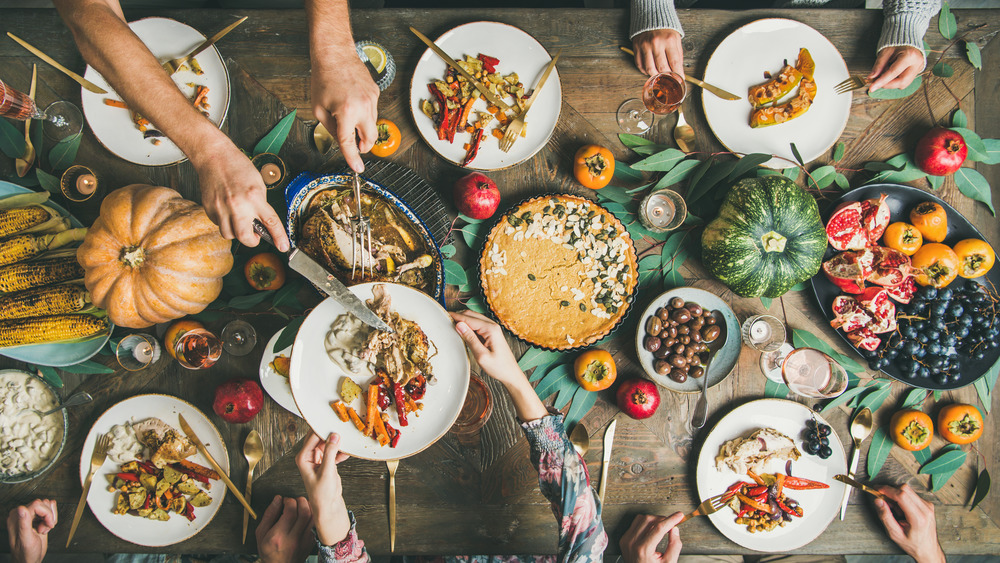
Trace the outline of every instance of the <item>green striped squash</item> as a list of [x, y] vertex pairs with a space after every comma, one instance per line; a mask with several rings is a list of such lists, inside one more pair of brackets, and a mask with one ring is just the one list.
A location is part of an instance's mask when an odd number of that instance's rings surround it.
[[702, 237], [703, 262], [711, 273], [741, 297], [780, 297], [792, 287], [818, 273], [828, 243], [815, 198], [784, 176], [770, 175], [759, 178], [743, 179], [730, 189], [716, 219], [707, 225]]

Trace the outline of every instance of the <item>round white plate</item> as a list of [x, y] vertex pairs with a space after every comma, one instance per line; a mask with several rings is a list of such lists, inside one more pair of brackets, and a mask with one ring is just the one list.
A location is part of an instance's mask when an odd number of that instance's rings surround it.
[[[783, 527], [777, 527], [772, 532], [749, 533], [743, 525], [736, 524], [734, 511], [726, 507], [709, 516], [716, 528], [732, 541], [746, 548], [766, 552], [781, 552], [797, 549], [810, 543], [826, 529], [839, 512], [845, 485], [833, 479], [834, 475], [847, 473], [847, 463], [843, 445], [834, 431], [828, 436], [833, 455], [826, 460], [805, 453], [801, 436], [805, 429], [805, 423], [812, 415], [812, 411], [800, 403], [782, 399], [762, 399], [743, 404], [724, 416], [705, 438], [697, 461], [696, 478], [699, 498], [705, 499], [723, 492], [734, 483], [740, 480], [751, 482], [748, 476], [736, 474], [727, 467], [721, 471], [716, 468], [715, 458], [724, 442], [740, 437], [744, 437], [761, 428], [770, 427], [792, 438], [802, 454], [798, 460], [792, 462], [792, 475], [829, 484], [829, 489], [787, 491], [788, 496], [798, 501], [804, 512], [803, 518], [794, 518]], [[785, 472], [785, 463], [774, 461], [767, 468], [766, 473]], [[815, 418], [821, 423], [830, 424], [817, 413]]]
[[[789, 159], [772, 158], [764, 166], [779, 169], [796, 165], [790, 146], [793, 141], [806, 164], [826, 153], [838, 140], [847, 124], [852, 100], [852, 93], [838, 95], [833, 92], [834, 86], [849, 76], [846, 64], [836, 47], [825, 37], [813, 28], [793, 20], [774, 18], [754, 21], [738, 29], [723, 40], [712, 54], [705, 71], [704, 81], [740, 96], [742, 100], [732, 101], [724, 100], [706, 91], [702, 90], [702, 102], [710, 128], [723, 145], [731, 151], [742, 153], [768, 153]], [[812, 105], [805, 114], [786, 123], [755, 129], [749, 126], [751, 107], [747, 99], [747, 88], [765, 82], [764, 71], [776, 75], [786, 59], [793, 65], [802, 46], [808, 49], [816, 64], [814, 77], [817, 85], [817, 95]]]
[[272, 399], [285, 409], [297, 416], [302, 417], [292, 395], [289, 380], [276, 372], [270, 364], [277, 355], [291, 356], [292, 345], [276, 352], [273, 351], [274, 346], [284, 329], [276, 332], [268, 342], [259, 366], [259, 375], [263, 388]]
[[[50, 343], [0, 348], [0, 354], [14, 359], [36, 365], [60, 367], [74, 365], [89, 359], [99, 352], [107, 342], [114, 328], [113, 323], [106, 334], [82, 342], [68, 343]], [[0, 199], [10, 196], [25, 193], [29, 193], [33, 191], [5, 181], [0, 180]], [[52, 208], [70, 219], [71, 226], [75, 228], [84, 226], [63, 207], [49, 200], [44, 205]]]
[[[103, 100], [109, 98], [121, 101], [120, 97], [98, 72], [88, 64], [84, 77], [105, 90], [109, 94], [96, 94], [81, 87], [82, 108], [88, 124], [101, 144], [118, 157], [140, 165], [155, 166], [175, 164], [186, 159], [184, 154], [171, 140], [160, 136], [160, 145], [154, 145], [151, 139], [145, 139], [132, 120], [130, 111], [106, 105]], [[228, 71], [218, 50], [214, 45], [195, 57], [205, 73], [200, 76], [189, 70], [178, 71], [171, 77], [188, 99], [196, 88], [188, 84], [208, 86], [209, 119], [220, 127], [227, 115], [230, 99], [230, 87]], [[130, 28], [160, 62], [186, 55], [202, 43], [207, 38], [192, 27], [168, 18], [151, 17], [134, 21], [128, 24]]]
[[[208, 493], [213, 500], [209, 506], [194, 509], [196, 517], [193, 523], [180, 514], [171, 513], [168, 521], [156, 521], [129, 515], [117, 515], [113, 513], [116, 493], [109, 492], [105, 475], [117, 471], [118, 465], [107, 459], [102, 467], [96, 472], [88, 496], [88, 504], [92, 513], [107, 530], [123, 540], [140, 545], [154, 547], [170, 546], [193, 537], [210, 523], [222, 505], [227, 489], [222, 480], [213, 481]], [[186, 401], [170, 395], [147, 394], [132, 397], [115, 404], [97, 419], [87, 436], [81, 451], [80, 462], [80, 481], [82, 485], [90, 469], [90, 462], [97, 435], [108, 432], [114, 425], [132, 421], [136, 422], [155, 416], [181, 432], [177, 415], [183, 415], [193, 430], [226, 473], [230, 471], [227, 448], [218, 430], [201, 411]], [[200, 452], [187, 459], [209, 468], [209, 462]]]
[[[349, 374], [330, 359], [325, 348], [326, 335], [335, 319], [347, 311], [334, 298], [328, 298], [313, 309], [301, 326], [292, 349], [290, 376], [292, 395], [304, 419], [318, 435], [324, 437], [335, 431], [341, 435], [341, 450], [353, 456], [371, 460], [402, 459], [418, 453], [441, 438], [453, 425], [463, 407], [469, 383], [470, 367], [464, 344], [445, 309], [431, 297], [408, 286], [385, 283], [385, 287], [391, 299], [391, 308], [405, 319], [417, 322], [432, 343], [431, 352], [438, 351], [430, 360], [433, 373], [421, 402], [424, 406], [417, 416], [409, 415], [409, 426], [400, 428], [394, 407], [389, 408], [390, 423], [402, 433], [397, 448], [381, 447], [374, 439], [362, 435], [352, 423], [341, 421], [330, 406], [331, 402], [340, 399], [339, 390], [341, 379]], [[348, 288], [363, 300], [371, 300], [373, 283], [364, 283]], [[365, 390], [375, 374], [363, 372], [349, 376]], [[362, 396], [351, 405], [364, 419], [365, 409]]]
[[[503, 23], [480, 21], [459, 26], [446, 32], [434, 41], [445, 52], [456, 59], [483, 54], [500, 59], [496, 69], [503, 76], [515, 71], [528, 92], [534, 87], [551, 58], [548, 52], [535, 38], [518, 28]], [[526, 137], [518, 137], [509, 153], [505, 153], [499, 149], [499, 140], [491, 135], [493, 125], [487, 126], [478, 154], [468, 168], [487, 171], [508, 168], [532, 157], [547, 144], [555, 128], [561, 110], [562, 96], [558, 68], [554, 68], [543, 87], [526, 120]], [[439, 140], [432, 121], [420, 110], [420, 101], [433, 97], [426, 86], [435, 80], [444, 80], [447, 64], [428, 48], [418, 61], [411, 80], [410, 97], [411, 111], [420, 134], [433, 150], [447, 160], [457, 165], [461, 163], [467, 152], [463, 146], [471, 140], [470, 133], [458, 132], [453, 143]], [[473, 107], [474, 111], [485, 111], [488, 104], [480, 98]]]
[[717, 296], [707, 291], [691, 287], [682, 287], [669, 290], [656, 297], [642, 314], [636, 335], [636, 350], [643, 370], [655, 383], [670, 390], [683, 393], [701, 393], [703, 380], [690, 377], [683, 383], [677, 383], [668, 376], [658, 374], [653, 368], [655, 358], [652, 353], [644, 349], [643, 344], [646, 320], [655, 313], [658, 308], [663, 307], [675, 296], [701, 305], [704, 309], [720, 311], [726, 322], [726, 341], [711, 360], [708, 373], [708, 384], [710, 388], [724, 380], [732, 371], [737, 363], [741, 348], [740, 327], [739, 321], [729, 305]]

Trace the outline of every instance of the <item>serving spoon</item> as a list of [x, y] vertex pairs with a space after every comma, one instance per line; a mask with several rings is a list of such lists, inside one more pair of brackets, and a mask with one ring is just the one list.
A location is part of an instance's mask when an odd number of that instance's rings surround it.
[[679, 149], [686, 153], [691, 152], [691, 146], [695, 140], [695, 133], [692, 127], [686, 121], [682, 109], [679, 105], [677, 110], [678, 116], [678, 120], [673, 132], [673, 137]]
[[709, 368], [712, 360], [720, 348], [726, 343], [727, 335], [727, 323], [724, 317], [713, 311], [713, 315], [718, 321], [716, 325], [720, 328], [720, 332], [713, 341], [708, 342], [708, 349], [709, 357], [705, 364], [704, 371], [702, 378], [702, 393], [697, 402], [692, 415], [692, 424], [694, 428], [700, 428], [705, 425], [707, 418], [707, 409], [708, 403], [707, 394], [709, 374]]
[[78, 392], [67, 399], [60, 405], [53, 409], [43, 412], [41, 412], [36, 409], [30, 408], [24, 409], [18, 413], [18, 416], [27, 413], [33, 413], [37, 415], [41, 418], [70, 407], [82, 405], [90, 402], [94, 399], [86, 392]]

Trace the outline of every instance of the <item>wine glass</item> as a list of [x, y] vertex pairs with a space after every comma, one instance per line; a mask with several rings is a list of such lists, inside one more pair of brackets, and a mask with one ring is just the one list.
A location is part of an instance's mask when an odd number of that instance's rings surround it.
[[794, 393], [808, 398], [825, 399], [836, 397], [846, 390], [848, 382], [848, 375], [842, 366], [825, 353], [812, 348], [799, 348], [794, 350], [781, 361], [781, 370], [784, 381]]
[[774, 316], [768, 315], [755, 315], [746, 319], [741, 328], [741, 333], [744, 343], [752, 348], [761, 352], [760, 363], [761, 370], [767, 378], [778, 383], [783, 383], [781, 368], [781, 363], [784, 359], [794, 348], [789, 344], [785, 342], [786, 332], [784, 324]]
[[141, 333], [128, 335], [121, 339], [115, 349], [115, 355], [119, 364], [128, 371], [138, 371], [147, 367], [158, 360], [161, 354], [161, 349], [157, 340], [149, 334]]
[[80, 134], [83, 124], [83, 116], [79, 109], [73, 104], [67, 101], [55, 101], [44, 109], [40, 110], [33, 99], [27, 95], [10, 87], [0, 80], [0, 117], [7, 117], [22, 121], [33, 119], [43, 120], [43, 133], [52, 140], [59, 141]]
[[243, 356], [249, 354], [255, 346], [257, 341], [257, 335], [255, 330], [248, 322], [241, 320], [234, 320], [227, 324], [223, 329], [221, 334], [223, 349], [228, 353], [234, 356]]
[[175, 354], [180, 364], [189, 369], [205, 369], [214, 365], [222, 355], [222, 343], [216, 335], [204, 329], [199, 329], [186, 330], [177, 341], [175, 347]]
[[641, 135], [645, 134], [651, 127], [655, 118], [655, 114], [665, 115], [676, 111], [687, 95], [687, 89], [683, 75], [668, 71], [651, 76], [643, 86], [642, 99], [629, 99], [622, 103], [616, 114], [619, 126], [624, 132]]
[[493, 410], [493, 399], [489, 388], [482, 379], [470, 374], [470, 384], [463, 407], [451, 430], [455, 434], [461, 436], [471, 435], [484, 426], [489, 419]]

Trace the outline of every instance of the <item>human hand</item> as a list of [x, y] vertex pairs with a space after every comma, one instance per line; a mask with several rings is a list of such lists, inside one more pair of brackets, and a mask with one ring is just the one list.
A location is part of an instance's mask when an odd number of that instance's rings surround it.
[[504, 337], [501, 326], [482, 315], [469, 310], [449, 313], [456, 324], [455, 328], [470, 349], [474, 358], [485, 373], [507, 386], [513, 386], [527, 381], [526, 377], [519, 367], [511, 349]]
[[263, 514], [255, 532], [259, 555], [264, 563], [302, 563], [312, 551], [314, 543], [311, 537], [312, 525], [312, 511], [306, 498], [284, 498], [276, 496]]
[[296, 463], [304, 483], [312, 513], [315, 518], [315, 525], [318, 538], [323, 545], [332, 546], [346, 538], [350, 530], [350, 521], [343, 495], [342, 483], [336, 465], [350, 457], [346, 454], [339, 452], [340, 436], [332, 432], [325, 442], [312, 432], [296, 457]]
[[365, 170], [360, 154], [369, 152], [377, 140], [378, 134], [376, 126], [379, 89], [353, 49], [343, 58], [338, 55], [337, 62], [325, 63], [314, 63], [311, 84], [311, 97], [315, 116], [337, 140], [343, 155], [349, 167], [359, 173]]
[[254, 247], [259, 244], [260, 239], [253, 229], [253, 219], [260, 219], [271, 235], [278, 249], [285, 253], [289, 248], [289, 242], [280, 218], [267, 201], [265, 185], [259, 172], [246, 156], [227, 140], [227, 142], [201, 152], [191, 161], [198, 173], [203, 205], [210, 219], [219, 226], [221, 235], [228, 239], [236, 238], [246, 246]]
[[673, 29], [656, 29], [640, 33], [633, 38], [633, 47], [636, 67], [642, 72], [650, 76], [669, 71], [684, 76], [682, 37], [678, 31]]
[[919, 563], [945, 563], [946, 559], [938, 541], [936, 523], [933, 504], [923, 499], [906, 483], [899, 488], [888, 486], [880, 486], [878, 490], [892, 500], [902, 513], [904, 520], [900, 521], [893, 513], [889, 504], [881, 499], [874, 500], [877, 514], [885, 527], [890, 539]]
[[17, 563], [39, 563], [44, 559], [47, 549], [48, 532], [54, 528], [58, 521], [57, 506], [55, 500], [37, 499], [26, 506], [18, 506], [10, 511], [7, 522], [7, 526], [12, 560]]
[[[636, 515], [630, 527], [622, 537], [619, 543], [623, 559], [628, 563], [675, 563], [680, 555], [682, 544], [677, 525], [683, 518], [683, 513], [677, 512], [668, 517], [643, 514]], [[668, 536], [666, 551], [661, 553], [655, 550], [664, 536]]]
[[886, 47], [879, 51], [874, 66], [868, 77], [871, 82], [868, 91], [873, 92], [881, 88], [902, 89], [910, 85], [913, 80], [924, 68], [926, 63], [924, 54], [921, 50], [911, 46], [905, 46]]

